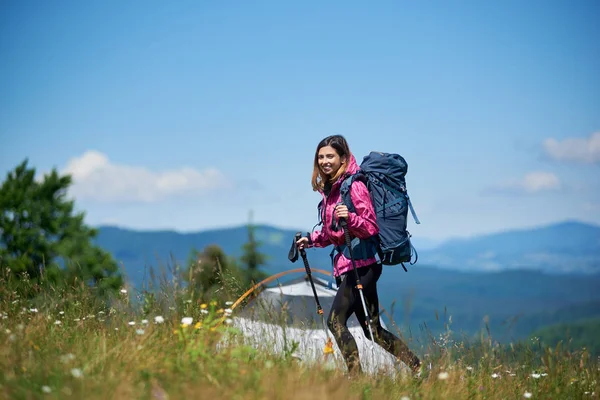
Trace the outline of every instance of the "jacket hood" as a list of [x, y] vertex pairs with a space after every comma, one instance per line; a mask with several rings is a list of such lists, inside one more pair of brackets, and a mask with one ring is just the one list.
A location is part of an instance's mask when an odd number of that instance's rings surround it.
[[358, 172], [359, 168], [358, 162], [357, 164], [354, 154], [350, 154], [350, 155], [348, 158], [348, 166], [346, 172], [348, 174], [353, 174], [357, 172]]

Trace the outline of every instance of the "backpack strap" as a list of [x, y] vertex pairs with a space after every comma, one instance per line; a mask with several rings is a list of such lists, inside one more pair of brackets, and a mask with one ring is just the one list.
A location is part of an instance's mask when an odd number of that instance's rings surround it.
[[387, 190], [395, 194], [398, 198], [395, 200], [386, 204], [376, 211], [378, 213], [384, 209], [391, 206], [396, 204], [402, 201], [401, 196], [405, 197], [408, 203], [409, 208], [414, 219], [416, 224], [420, 224], [420, 221], [417, 216], [407, 191], [403, 188], [404, 189], [401, 193], [396, 190], [388, 185], [382, 182], [382, 184], [385, 188]]
[[362, 181], [367, 187], [368, 182], [367, 178], [359, 171], [359, 172], [348, 176], [342, 183], [340, 189], [341, 198], [343, 203], [347, 206], [349, 211], [355, 213], [355, 208], [351, 196], [350, 192], [351, 186], [355, 180]]

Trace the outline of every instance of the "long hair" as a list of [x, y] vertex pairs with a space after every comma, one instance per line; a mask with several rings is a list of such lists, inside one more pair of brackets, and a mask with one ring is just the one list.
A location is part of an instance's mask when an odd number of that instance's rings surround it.
[[351, 154], [349, 146], [345, 138], [341, 135], [333, 135], [325, 138], [319, 143], [315, 152], [312, 178], [311, 182], [314, 191], [323, 191], [324, 186], [327, 179], [326, 175], [322, 174], [318, 164], [318, 157], [320, 149], [327, 146], [331, 146], [338, 154], [342, 160], [345, 160], [337, 172], [329, 181], [332, 183], [336, 182], [346, 171]]

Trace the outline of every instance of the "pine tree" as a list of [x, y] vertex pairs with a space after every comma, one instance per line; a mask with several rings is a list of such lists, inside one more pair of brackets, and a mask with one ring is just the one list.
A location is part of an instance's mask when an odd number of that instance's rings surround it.
[[98, 289], [98, 293], [114, 291], [122, 286], [123, 280], [116, 263], [108, 253], [92, 244], [92, 240], [97, 234], [97, 230], [84, 225], [84, 213], [74, 213], [74, 201], [67, 200], [67, 190], [73, 181], [69, 175], [62, 176], [54, 169], [40, 180], [35, 180], [35, 168], [28, 168], [28, 159], [9, 172], [0, 188], [0, 266], [3, 276], [12, 276], [16, 282], [25, 277], [40, 284], [57, 284], [84, 282]]
[[267, 277], [268, 275], [260, 270], [260, 266], [265, 265], [268, 257], [264, 254], [259, 252], [258, 249], [262, 242], [257, 241], [256, 236], [255, 228], [252, 222], [252, 212], [250, 212], [249, 222], [247, 227], [248, 231], [248, 241], [242, 246], [243, 254], [240, 259], [243, 264], [246, 268], [246, 277], [249, 284], [250, 285], [257, 283]]

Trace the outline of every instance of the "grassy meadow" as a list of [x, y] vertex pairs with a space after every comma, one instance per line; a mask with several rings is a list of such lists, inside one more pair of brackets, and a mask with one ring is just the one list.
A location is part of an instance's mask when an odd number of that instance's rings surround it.
[[204, 303], [195, 300], [195, 294], [174, 285], [164, 285], [151, 296], [142, 296], [124, 287], [108, 304], [100, 302], [85, 285], [44, 290], [30, 300], [18, 296], [4, 278], [0, 284], [0, 397], [10, 399], [177, 399], [181, 398], [216, 399], [578, 399], [597, 398], [600, 387], [599, 360], [588, 356], [587, 351], [568, 352], [559, 348], [544, 348], [536, 341], [506, 346], [496, 344], [489, 332], [483, 332], [480, 339], [461, 342], [450, 340], [448, 334], [410, 344], [430, 368], [425, 368], [420, 378], [400, 373], [394, 377], [383, 375], [348, 378], [343, 369], [325, 369], [318, 365], [305, 365], [292, 356], [292, 350], [277, 355], [247, 345], [232, 324], [237, 309], [231, 310], [232, 301], [215, 300]]

